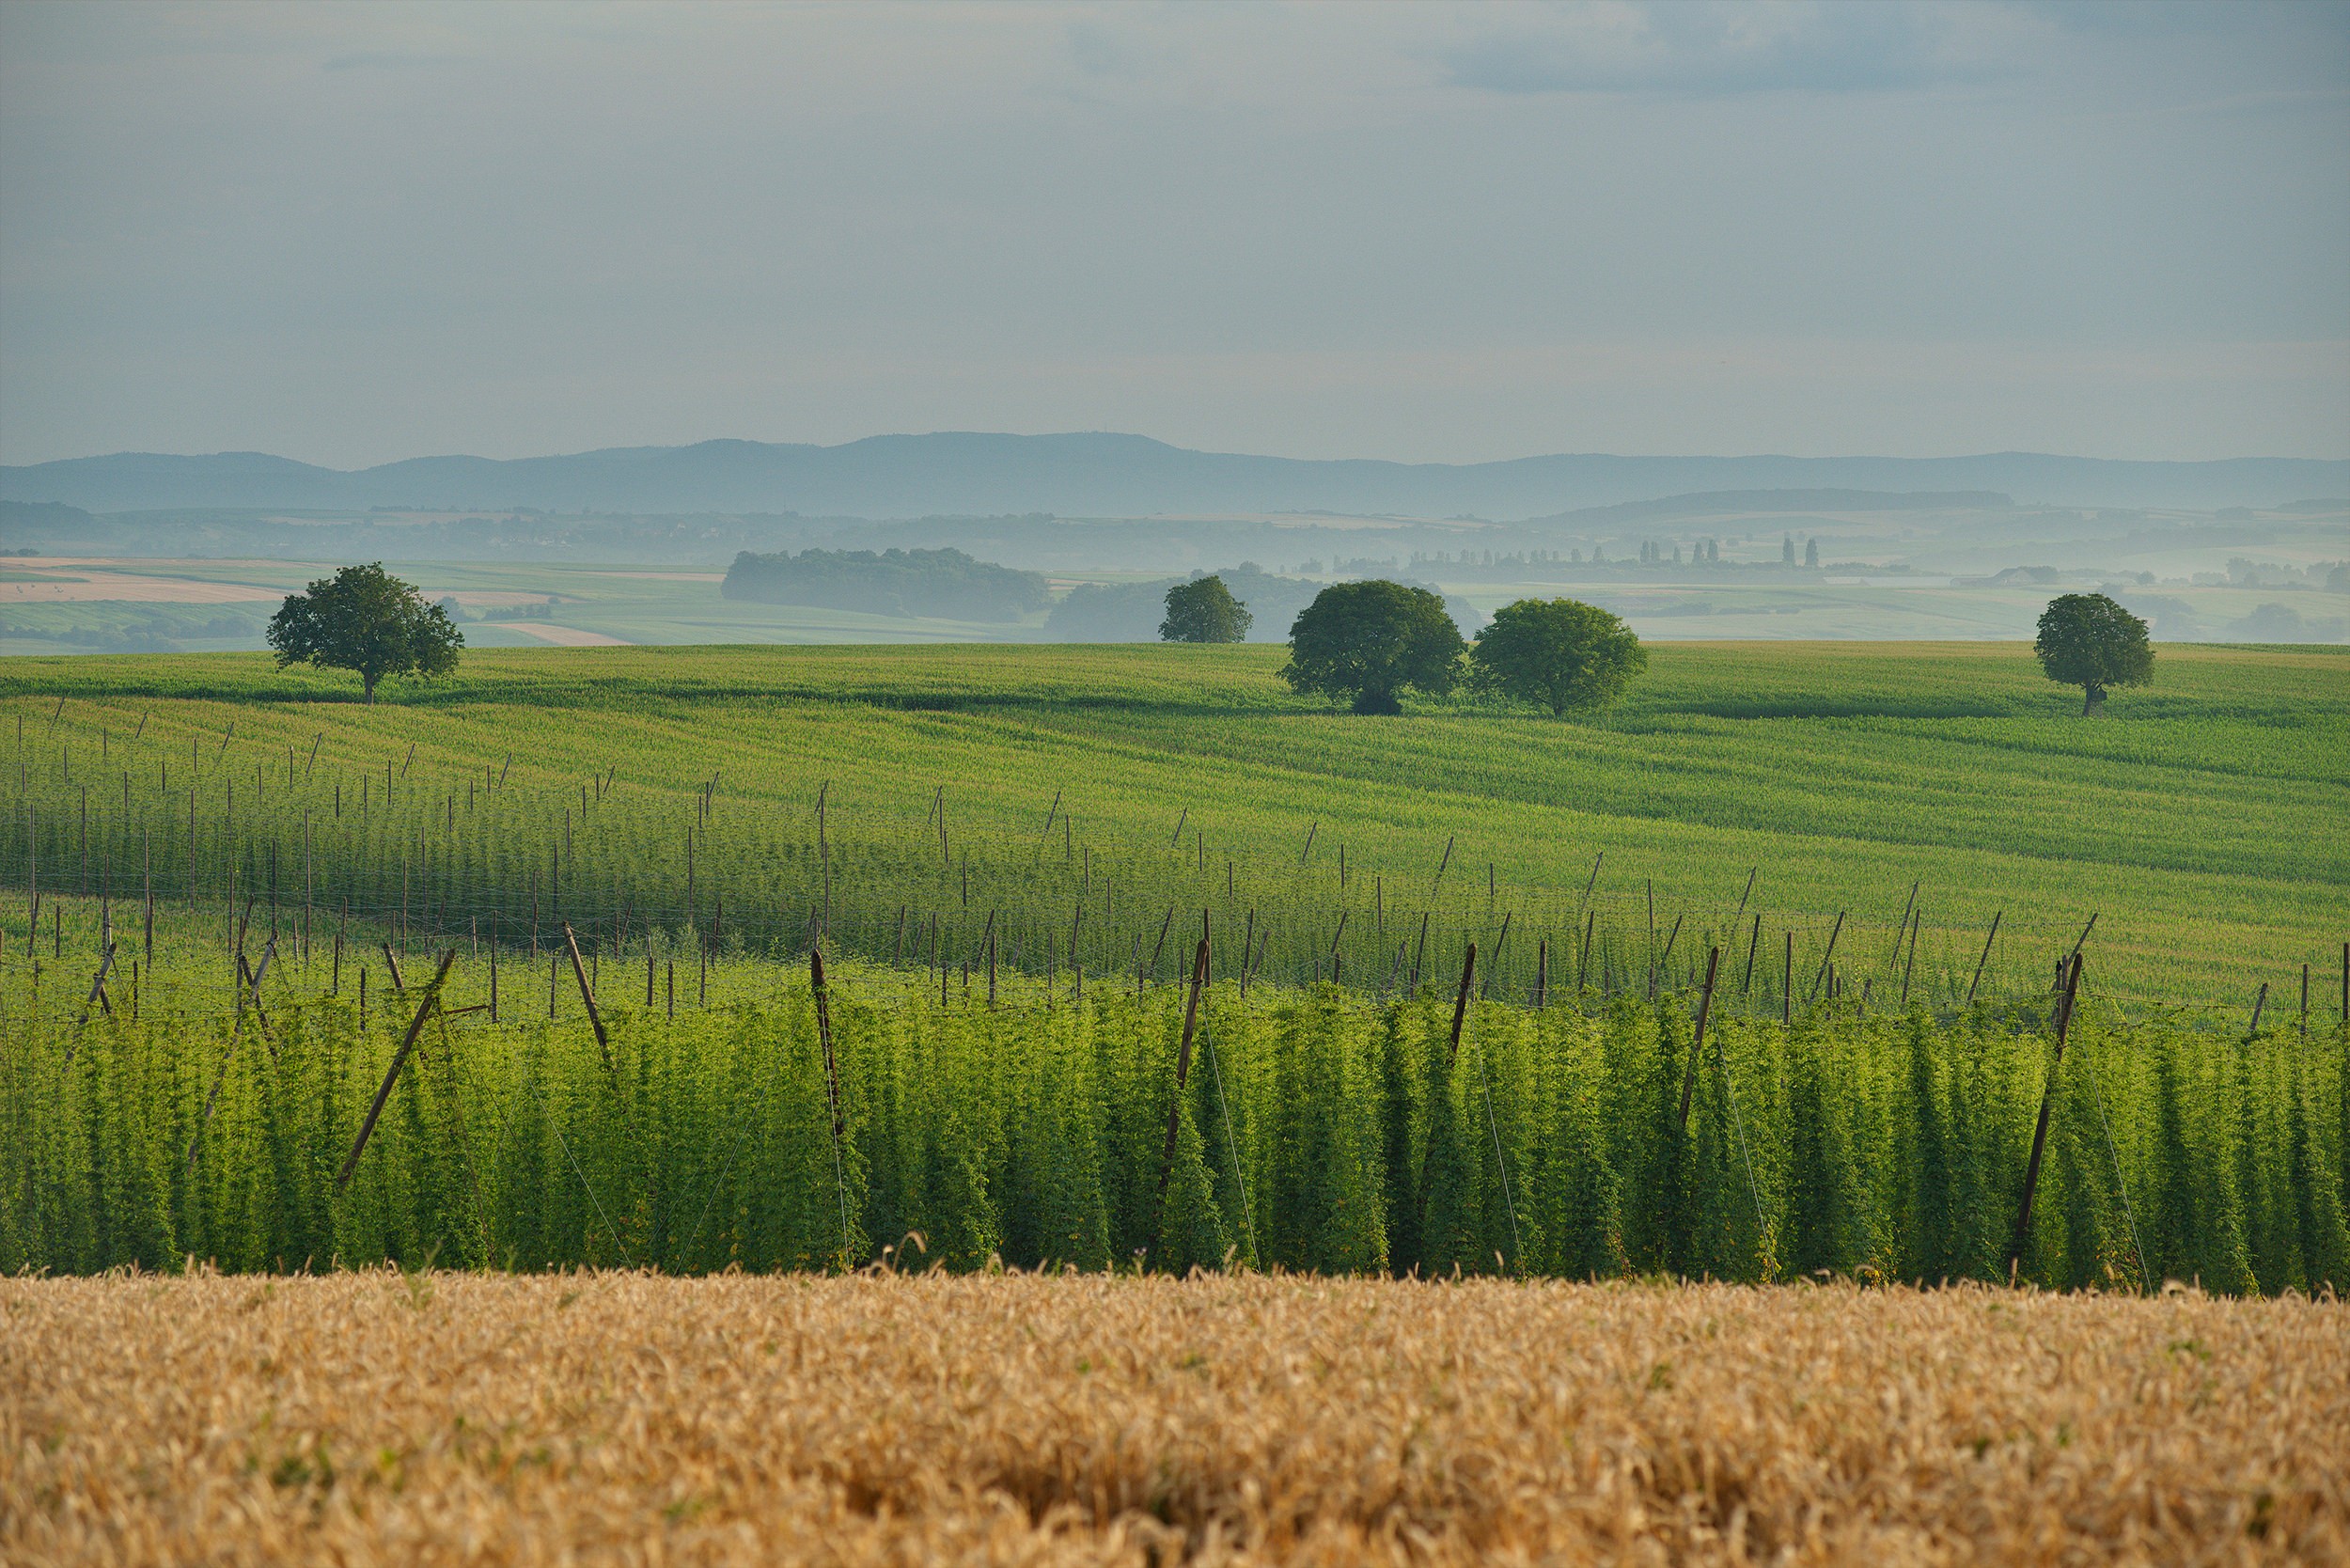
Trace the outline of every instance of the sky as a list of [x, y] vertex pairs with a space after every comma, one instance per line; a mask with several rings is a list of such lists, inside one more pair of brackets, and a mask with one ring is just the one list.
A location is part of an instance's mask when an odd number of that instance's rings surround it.
[[0, 460], [13, 464], [116, 451], [260, 450], [344, 468], [451, 451], [507, 457], [726, 437], [818, 443], [932, 430], [1135, 431], [1189, 447], [1294, 456], [1464, 463], [1550, 452], [1931, 456], [2016, 449], [2139, 459], [2350, 455], [2350, 4], [1167, 5], [50, 5], [0, 6]]

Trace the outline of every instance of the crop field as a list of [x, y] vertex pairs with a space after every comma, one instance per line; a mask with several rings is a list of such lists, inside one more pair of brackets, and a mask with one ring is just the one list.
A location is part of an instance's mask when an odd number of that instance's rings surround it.
[[305, 954], [293, 937], [252, 1000], [227, 949], [167, 939], [178, 955], [116, 980], [109, 1011], [94, 1004], [86, 969], [17, 964], [0, 1004], [12, 1043], [0, 1064], [0, 1272], [173, 1268], [191, 1256], [230, 1270], [296, 1272], [339, 1264], [838, 1270], [889, 1258], [957, 1270], [1269, 1267], [1332, 1274], [2028, 1280], [2053, 1287], [2151, 1290], [2172, 1278], [2235, 1294], [2350, 1286], [2350, 1074], [2345, 1025], [2276, 1011], [2256, 1032], [2203, 1030], [2093, 997], [2021, 999], [1994, 1006], [1865, 1010], [1853, 992], [1759, 1006], [1754, 996], [1561, 990], [1540, 1005], [1476, 999], [1466, 975], [1381, 1001], [1334, 984], [1279, 987], [1211, 973], [1209, 944], [1193, 942], [1185, 980], [837, 966], [819, 1003], [811, 964], [727, 956], [678, 975], [673, 959], [486, 951], [396, 967], [397, 949]]
[[2332, 1303], [1890, 1289], [1520, 1285], [1281, 1278], [888, 1275], [673, 1280], [629, 1272], [517, 1277], [376, 1271], [266, 1281], [212, 1277], [0, 1280], [0, 1556], [24, 1564], [331, 1561], [340, 1563], [1435, 1563], [1558, 1560], [1844, 1563], [2339, 1562], [2350, 1546], [2350, 1348]]
[[431, 933], [522, 940], [566, 918], [599, 941], [694, 938], [798, 951], [815, 931], [867, 956], [901, 961], [911, 944], [1042, 968], [1055, 949], [1098, 975], [1149, 963], [1179, 908], [1253, 934], [1269, 975], [1372, 986], [1434, 971], [1435, 954], [1480, 939], [1491, 990], [1525, 997], [1573, 951], [1575, 975], [1689, 984], [1715, 945], [1764, 990], [1838, 961], [1857, 991], [1947, 998], [2041, 986], [2092, 921], [2092, 990], [2248, 1019], [2264, 984], [2280, 998], [2336, 966], [2350, 897], [2350, 653], [2166, 647], [2152, 689], [2123, 694], [2092, 723], [2013, 645], [1663, 646], [1626, 706], [1604, 725], [1567, 724], [1458, 702], [1383, 720], [1332, 713], [1278, 684], [1279, 649], [1058, 648], [556, 650], [471, 654], [456, 679], [363, 708], [346, 682], [240, 655], [10, 661], [0, 674], [0, 741], [18, 751], [0, 781], [0, 874], [28, 889], [11, 919], [19, 946], [37, 888], [214, 907], [249, 898]]

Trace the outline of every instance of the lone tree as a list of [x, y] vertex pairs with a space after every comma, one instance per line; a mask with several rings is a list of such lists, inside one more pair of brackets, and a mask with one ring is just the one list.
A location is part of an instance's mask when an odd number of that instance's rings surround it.
[[1439, 595], [1382, 579], [1335, 584], [1324, 588], [1292, 625], [1290, 662], [1280, 673], [1295, 691], [1351, 698], [1355, 713], [1400, 713], [1400, 694], [1407, 688], [1436, 696], [1450, 691], [1458, 679], [1465, 644]]
[[306, 592], [288, 596], [268, 628], [267, 638], [281, 669], [298, 662], [355, 671], [362, 680], [366, 702], [372, 703], [377, 683], [385, 675], [438, 676], [454, 669], [464, 639], [441, 606], [426, 603], [412, 586], [387, 574], [379, 563], [343, 567], [331, 578], [312, 581]]
[[1591, 604], [1562, 598], [1549, 601], [1523, 599], [1498, 609], [1470, 652], [1472, 673], [1479, 685], [1514, 699], [1545, 706], [1555, 716], [1604, 708], [1615, 700], [1632, 677], [1646, 667], [1646, 653], [1636, 635], [1617, 616]]
[[1243, 641], [1254, 619], [1242, 602], [1235, 600], [1219, 575], [1210, 575], [1170, 588], [1165, 596], [1166, 616], [1158, 632], [1162, 641], [1195, 643], [1233, 643]]
[[2084, 687], [2083, 717], [2101, 712], [2108, 686], [2139, 685], [2150, 681], [2154, 656], [2146, 622], [2103, 594], [2065, 594], [2051, 601], [2039, 619], [2034, 650], [2048, 680]]

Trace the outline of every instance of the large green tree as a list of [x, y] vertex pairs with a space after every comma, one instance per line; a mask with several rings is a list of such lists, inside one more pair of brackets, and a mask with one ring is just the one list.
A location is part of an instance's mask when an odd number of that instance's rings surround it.
[[433, 677], [453, 670], [464, 638], [439, 605], [427, 603], [411, 585], [386, 573], [380, 563], [343, 567], [332, 577], [312, 582], [306, 592], [288, 596], [268, 628], [267, 638], [281, 668], [299, 662], [356, 672], [362, 680], [365, 700], [372, 704], [377, 684], [386, 675]]
[[1234, 599], [1220, 576], [1213, 574], [1169, 588], [1165, 596], [1166, 615], [1158, 633], [1163, 641], [1196, 643], [1236, 643], [1244, 640], [1254, 618], [1242, 603]]
[[1395, 713], [1401, 711], [1400, 696], [1407, 689], [1439, 696], [1450, 691], [1458, 679], [1465, 644], [1440, 596], [1429, 590], [1380, 579], [1329, 585], [1297, 618], [1291, 630], [1291, 661], [1280, 673], [1295, 691], [1349, 698], [1356, 713]]
[[2039, 619], [2034, 650], [2048, 680], [2084, 687], [2084, 717], [2101, 711], [2108, 687], [2144, 684], [2152, 678], [2153, 655], [2146, 622], [2103, 594], [2064, 594], [2051, 601]]
[[1514, 699], [1545, 706], [1556, 716], [1601, 709], [1615, 701], [1632, 677], [1646, 667], [1646, 653], [1634, 634], [1616, 615], [1590, 604], [1564, 598], [1550, 600], [1521, 599], [1498, 610], [1470, 652], [1473, 674], [1479, 684]]

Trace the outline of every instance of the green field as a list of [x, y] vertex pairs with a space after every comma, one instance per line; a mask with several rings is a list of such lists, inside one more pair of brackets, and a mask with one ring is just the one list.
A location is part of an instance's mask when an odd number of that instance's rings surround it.
[[117, 978], [113, 1012], [81, 1018], [80, 966], [41, 986], [21, 961], [0, 981], [12, 1048], [0, 1058], [0, 1272], [172, 1268], [190, 1256], [245, 1272], [340, 1265], [844, 1269], [895, 1252], [906, 1266], [1214, 1269], [1231, 1263], [1320, 1272], [1717, 1278], [2005, 1278], [2044, 1086], [2051, 1118], [2020, 1274], [2045, 1286], [2152, 1289], [2168, 1277], [2237, 1294], [2350, 1283], [2342, 1200], [2349, 1080], [2342, 1025], [2212, 1031], [2084, 1001], [2060, 1057], [2048, 1051], [2046, 1001], [1953, 1014], [1860, 1009], [1851, 992], [1781, 1020], [1719, 996], [1700, 1050], [1686, 997], [1556, 994], [1545, 1008], [1485, 1001], [1456, 1018], [1452, 976], [1379, 1005], [1339, 988], [1208, 987], [1187, 1032], [1185, 990], [903, 971], [834, 968], [821, 1027], [806, 963], [723, 960], [706, 1006], [697, 972], [644, 999], [645, 967], [608, 959], [588, 978], [602, 1002], [592, 1032], [569, 965], [466, 954], [431, 1016], [421, 954], [397, 991], [374, 955], [287, 946], [256, 1011], [228, 1003], [227, 948], [176, 932], [140, 976]]
[[[22, 723], [20, 761], [0, 786], [0, 863], [22, 883], [29, 819], [62, 891], [127, 887], [143, 855], [161, 886], [184, 897], [191, 781], [197, 800], [196, 892], [256, 891], [274, 853], [287, 902], [307, 813], [311, 898], [388, 912], [410, 883], [410, 917], [523, 918], [536, 878], [585, 929], [629, 918], [674, 927], [723, 899], [742, 937], [804, 935], [830, 860], [832, 929], [865, 933], [934, 913], [970, 951], [987, 910], [1032, 916], [1029, 946], [1084, 904], [1080, 957], [1115, 970], [1174, 903], [1280, 928], [1273, 961], [1304, 978], [1344, 910], [1347, 974], [1389, 972], [1400, 924], [1427, 910], [1460, 935], [1515, 921], [1503, 963], [1531, 967], [1541, 937], [1581, 943], [1577, 917], [1598, 909], [1597, 941], [1643, 966], [1684, 918], [1666, 967], [1686, 978], [1705, 941], [1771, 945], [1790, 927], [1809, 965], [1843, 912], [1841, 960], [1888, 984], [1896, 929], [1917, 884], [1922, 973], [1963, 985], [1994, 915], [2003, 915], [1991, 968], [2010, 984], [2044, 974], [2094, 914], [2091, 985], [2107, 993], [2246, 1011], [2263, 981], [2283, 997], [2311, 963], [2325, 993], [2350, 909], [2350, 652], [2164, 647], [2153, 688], [2123, 694], [2093, 722], [2014, 645], [1663, 645], [1627, 704], [1604, 725], [1567, 724], [1462, 703], [1362, 719], [1292, 698], [1277, 680], [1279, 648], [1035, 647], [553, 650], [472, 652], [456, 679], [362, 708], [348, 681], [234, 654], [12, 661], [0, 669], [0, 724]], [[368, 779], [370, 817], [331, 813]], [[953, 844], [940, 858], [932, 809], [943, 797]], [[826, 785], [826, 843], [817, 846], [818, 787]], [[1730, 931], [1751, 870], [1747, 930]]]

